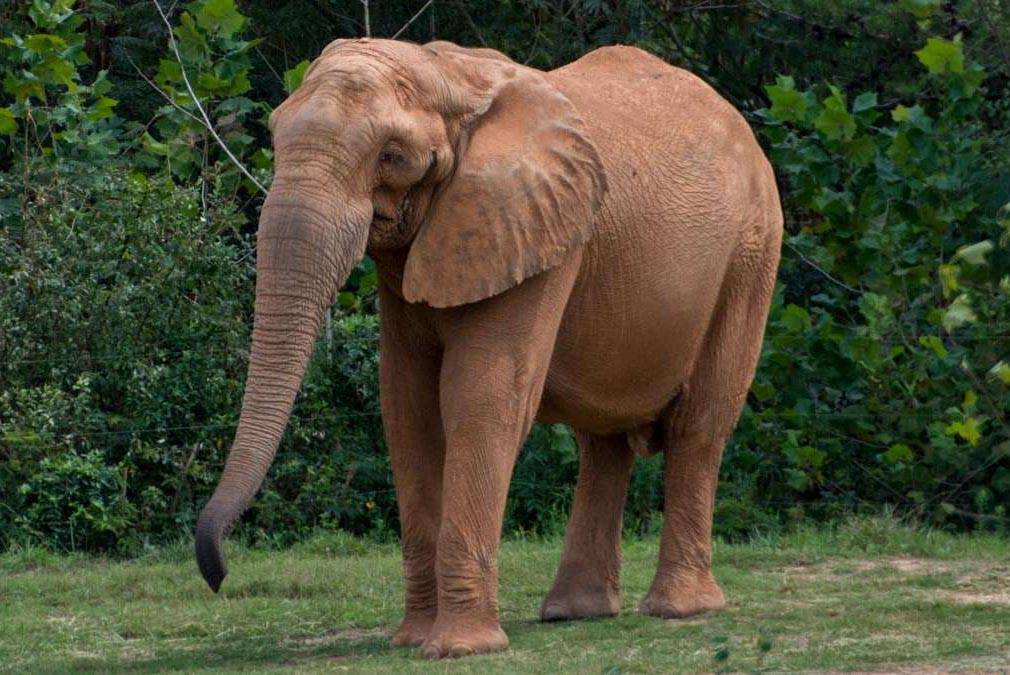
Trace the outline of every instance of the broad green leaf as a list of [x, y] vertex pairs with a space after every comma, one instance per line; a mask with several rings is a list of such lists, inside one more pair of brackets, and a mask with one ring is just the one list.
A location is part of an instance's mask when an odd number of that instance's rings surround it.
[[942, 321], [944, 328], [949, 332], [967, 323], [971, 323], [977, 321], [977, 316], [972, 308], [970, 300], [967, 295], [961, 294], [949, 305], [944, 313]]
[[98, 97], [104, 96], [112, 90], [113, 84], [107, 80], [108, 70], [101, 70], [98, 74], [95, 80], [91, 86], [93, 94]]
[[783, 311], [780, 320], [785, 327], [791, 332], [798, 333], [803, 332], [811, 327], [811, 319], [809, 313], [805, 309], [794, 304], [788, 304]]
[[292, 93], [300, 86], [306, 71], [310, 64], [309, 60], [303, 60], [290, 69], [286, 70], [283, 75], [283, 80], [285, 88], [288, 94]]
[[22, 103], [31, 97], [35, 97], [39, 101], [45, 100], [45, 91], [43, 83], [31, 73], [23, 70], [18, 78], [12, 71], [7, 73], [4, 80], [4, 90], [13, 96], [17, 102]]
[[160, 142], [153, 138], [149, 133], [145, 132], [142, 137], [142, 143], [145, 150], [153, 155], [162, 156], [168, 156], [170, 149], [168, 144]]
[[949, 436], [957, 436], [968, 442], [971, 446], [976, 446], [981, 439], [982, 435], [982, 425], [983, 421], [978, 418], [968, 416], [962, 421], [956, 421], [951, 423], [946, 426], [945, 431]]
[[904, 444], [892, 444], [886, 452], [882, 453], [881, 458], [887, 463], [893, 465], [899, 462], [910, 462], [914, 459], [914, 455], [910, 448]]
[[921, 21], [932, 16], [941, 5], [941, 0], [901, 0], [900, 5], [902, 9], [910, 13], [917, 19]]
[[198, 61], [203, 59], [210, 52], [205, 36], [189, 12], [183, 12], [180, 16], [179, 25], [175, 27], [174, 32], [177, 38], [181, 53], [187, 59]]
[[962, 44], [959, 35], [952, 41], [937, 37], [929, 37], [926, 45], [915, 53], [920, 62], [933, 74], [940, 74], [948, 72], [959, 73], [964, 70], [964, 57]]
[[978, 395], [974, 391], [969, 389], [970, 390], [965, 391], [962, 403], [962, 409], [967, 412], [974, 410], [978, 401]]
[[960, 288], [960, 267], [955, 264], [941, 264], [939, 267], [939, 276], [941, 284], [941, 288], [944, 298], [949, 298]]
[[765, 402], [771, 399], [776, 393], [776, 389], [771, 383], [765, 382], [760, 382], [756, 380], [752, 383], [750, 390], [758, 401]]
[[994, 365], [988, 372], [988, 376], [1001, 382], [1006, 385], [1010, 385], [1010, 365], [1001, 360]]
[[953, 257], [954, 260], [958, 260], [973, 266], [980, 266], [986, 264], [986, 255], [994, 249], [994, 244], [989, 240], [984, 240], [974, 244], [962, 247], [957, 251]]
[[25, 48], [38, 55], [42, 55], [50, 51], [57, 51], [65, 49], [67, 46], [66, 42], [60, 37], [56, 35], [46, 34], [33, 34], [25, 38], [23, 44]]
[[798, 447], [790, 453], [793, 462], [800, 466], [808, 466], [814, 469], [820, 468], [823, 464], [827, 457], [826, 453], [812, 446], [807, 445]]
[[178, 62], [173, 59], [161, 59], [159, 62], [158, 70], [155, 76], [155, 80], [159, 85], [164, 86], [176, 82], [181, 82], [182, 78], [182, 71]]
[[89, 120], [94, 122], [111, 117], [113, 114], [113, 109], [118, 102], [117, 100], [107, 97], [100, 97], [93, 105], [87, 116]]
[[199, 96], [214, 95], [219, 95], [226, 94], [229, 90], [231, 86], [231, 82], [216, 76], [212, 73], [204, 72], [197, 77], [196, 84], [196, 90]]
[[938, 336], [928, 335], [930, 336], [920, 336], [919, 343], [933, 351], [938, 356], [941, 358], [946, 358], [949, 354], [949, 353], [942, 341]]
[[800, 122], [806, 119], [809, 110], [814, 103], [813, 98], [809, 93], [795, 91], [795, 84], [792, 77], [779, 75], [776, 79], [776, 84], [764, 86], [766, 91], [772, 103], [769, 113], [777, 120], [787, 122]]
[[347, 291], [343, 291], [338, 294], [338, 302], [341, 307], [347, 308], [351, 308], [355, 306], [357, 302], [357, 296], [353, 293]]
[[821, 112], [814, 121], [814, 126], [830, 140], [851, 140], [856, 130], [856, 122], [854, 116], [847, 111], [844, 95], [841, 91], [832, 86], [832, 94], [823, 101]]
[[856, 97], [853, 103], [852, 112], [854, 113], [858, 113], [875, 108], [878, 104], [878, 97], [876, 92], [865, 92]]
[[898, 166], [906, 166], [913, 152], [913, 148], [909, 140], [907, 134], [903, 131], [899, 131], [894, 137], [887, 154]]
[[68, 87], [72, 87], [77, 74], [74, 64], [64, 59], [53, 57], [47, 57], [43, 62], [35, 66], [32, 71], [40, 80], [46, 84], [57, 85], [63, 85]]
[[195, 3], [189, 8], [195, 13], [197, 22], [200, 27], [208, 31], [217, 31], [224, 37], [230, 37], [242, 29], [247, 18], [237, 10], [234, 0], [206, 0], [201, 3]]
[[795, 469], [789, 468], [784, 472], [787, 476], [787, 484], [794, 490], [798, 492], [802, 492], [808, 489], [810, 485], [810, 479], [806, 472]]
[[909, 107], [900, 104], [892, 110], [891, 115], [893, 120], [900, 123], [904, 123], [924, 131], [930, 131], [932, 128], [932, 120], [920, 105]]
[[843, 153], [856, 167], [863, 167], [867, 166], [873, 162], [876, 156], [876, 146], [871, 135], [864, 134], [845, 144], [842, 148]]
[[16, 133], [18, 128], [16, 118], [9, 108], [0, 108], [0, 134], [11, 135]]

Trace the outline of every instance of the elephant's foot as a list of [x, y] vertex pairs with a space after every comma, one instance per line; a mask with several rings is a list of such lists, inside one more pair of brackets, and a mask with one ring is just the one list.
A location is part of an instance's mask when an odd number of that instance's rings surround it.
[[667, 619], [683, 618], [706, 612], [724, 609], [726, 603], [723, 593], [709, 570], [684, 572], [673, 575], [658, 574], [651, 589], [641, 603], [639, 610], [641, 614]]
[[620, 600], [617, 591], [577, 589], [569, 589], [559, 590], [555, 587], [547, 596], [541, 609], [540, 619], [545, 622], [583, 619], [587, 618], [616, 616], [620, 610]]
[[509, 640], [497, 621], [483, 622], [464, 616], [453, 616], [449, 618], [440, 616], [433, 626], [429, 635], [421, 646], [420, 653], [424, 658], [437, 659], [448, 657], [457, 657], [501, 651], [508, 647]]
[[436, 618], [437, 608], [432, 608], [427, 610], [418, 610], [407, 613], [399, 628], [391, 638], [391, 644], [398, 647], [403, 646], [421, 646], [429, 635]]

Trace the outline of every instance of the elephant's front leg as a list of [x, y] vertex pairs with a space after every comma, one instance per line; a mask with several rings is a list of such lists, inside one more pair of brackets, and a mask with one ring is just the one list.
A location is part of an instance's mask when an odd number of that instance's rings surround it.
[[422, 651], [427, 657], [436, 658], [494, 651], [505, 648], [509, 641], [499, 625], [497, 594], [499, 540], [510, 475], [520, 443], [528, 427], [518, 420], [508, 394], [495, 397], [489, 396], [466, 411], [454, 406], [458, 418], [448, 425], [442, 504], [442, 519], [438, 537], [435, 571], [438, 585], [438, 616]]
[[439, 407], [440, 348], [432, 335], [424, 335], [409, 315], [412, 310], [380, 285], [381, 321], [380, 393], [386, 440], [389, 448], [400, 518], [405, 594], [404, 620], [391, 639], [395, 646], [421, 645], [429, 634], [437, 613], [437, 587], [435, 573], [436, 548], [440, 519], [442, 480], [445, 444]]
[[447, 338], [440, 383], [441, 406], [446, 443], [440, 527], [437, 548], [438, 615], [431, 632], [422, 649], [423, 655], [433, 658], [497, 651], [508, 646], [508, 639], [500, 627], [497, 594], [499, 541], [510, 478], [519, 447], [529, 430], [539, 404], [559, 323], [576, 270], [577, 257], [568, 265], [539, 276], [502, 295], [445, 313], [446, 325], [452, 327], [452, 336]]

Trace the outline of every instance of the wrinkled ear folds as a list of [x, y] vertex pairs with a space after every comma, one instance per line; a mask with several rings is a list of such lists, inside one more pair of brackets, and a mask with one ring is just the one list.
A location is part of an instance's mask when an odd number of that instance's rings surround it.
[[527, 278], [559, 264], [567, 251], [587, 241], [606, 188], [605, 173], [596, 149], [586, 135], [584, 123], [567, 98], [536, 73], [518, 73], [498, 87], [486, 111], [478, 116], [460, 147], [456, 172], [439, 191], [410, 251], [404, 272], [403, 293], [407, 301], [422, 301], [438, 308], [479, 301], [511, 288]]

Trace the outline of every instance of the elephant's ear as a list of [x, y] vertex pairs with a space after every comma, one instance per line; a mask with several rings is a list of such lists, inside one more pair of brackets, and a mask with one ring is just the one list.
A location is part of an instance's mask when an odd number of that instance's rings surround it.
[[408, 255], [403, 282], [403, 297], [412, 302], [423, 301], [434, 307], [448, 307], [479, 301], [511, 288], [527, 278], [561, 263], [566, 252], [588, 240], [606, 188], [606, 178], [598, 153], [586, 134], [585, 125], [568, 99], [537, 73], [518, 73], [497, 87], [489, 106], [474, 121], [460, 147], [455, 172], [440, 189]]

